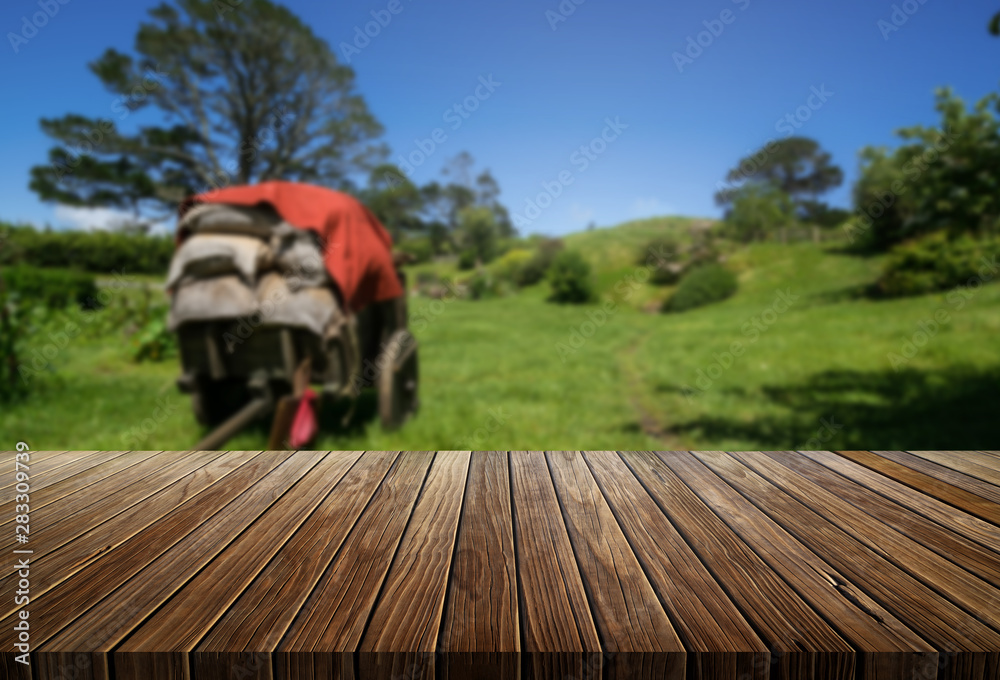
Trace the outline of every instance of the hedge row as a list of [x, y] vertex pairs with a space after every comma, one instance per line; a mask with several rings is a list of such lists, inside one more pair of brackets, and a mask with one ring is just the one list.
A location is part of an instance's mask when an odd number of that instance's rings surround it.
[[0, 223], [0, 265], [31, 265], [39, 267], [58, 267], [79, 269], [96, 273], [165, 274], [174, 250], [173, 238], [168, 236], [153, 236], [103, 231], [39, 231], [31, 227], [13, 226]]
[[63, 308], [73, 302], [86, 309], [94, 309], [100, 305], [97, 301], [98, 291], [94, 275], [73, 270], [55, 269], [41, 269], [28, 266], [0, 267], [0, 276], [3, 280], [7, 295], [13, 294], [20, 300], [39, 303], [51, 308]]

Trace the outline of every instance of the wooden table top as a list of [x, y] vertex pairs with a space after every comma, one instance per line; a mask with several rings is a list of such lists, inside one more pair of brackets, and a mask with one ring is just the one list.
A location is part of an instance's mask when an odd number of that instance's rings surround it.
[[[733, 678], [1000, 678], [1000, 452], [268, 452], [31, 452], [28, 541], [18, 543], [14, 453], [6, 454], [0, 486], [3, 553], [0, 679], [136, 680], [241, 678], [292, 680], [331, 678]], [[16, 661], [21, 610], [27, 610], [30, 666]], [[30, 604], [15, 603], [27, 577]]]

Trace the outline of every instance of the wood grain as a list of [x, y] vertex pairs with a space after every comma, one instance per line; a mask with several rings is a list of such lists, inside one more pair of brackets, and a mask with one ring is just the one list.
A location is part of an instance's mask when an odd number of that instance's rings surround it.
[[613, 452], [594, 452], [584, 454], [595, 479], [650, 581], [677, 627], [686, 649], [691, 652], [688, 661], [690, 677], [709, 678], [729, 676], [765, 679], [771, 664], [768, 649], [694, 552], [659, 508], [618, 454]]
[[[505, 452], [472, 452], [464, 503], [449, 580], [448, 592], [438, 650], [444, 653], [449, 664], [476, 665], [476, 653], [507, 653], [520, 651], [516, 572], [508, 458]], [[449, 677], [463, 677], [456, 666]]]
[[616, 654], [616, 668], [629, 668], [631, 677], [684, 678], [685, 669], [684, 647], [664, 610], [580, 452], [565, 451], [546, 454], [570, 538], [587, 592], [604, 651]]
[[288, 652], [356, 652], [381, 588], [433, 459], [433, 454], [414, 452], [401, 453], [370, 503], [353, 528], [338, 554], [312, 592], [275, 651]]
[[1000, 461], [989, 455], [973, 451], [909, 451], [910, 454], [948, 468], [973, 478], [993, 488], [992, 493], [1000, 493]]
[[945, 527], [962, 536], [1000, 554], [1000, 534], [994, 525], [970, 514], [962, 511], [932, 496], [917, 491], [891, 478], [882, 475], [837, 453], [818, 452], [799, 452], [804, 456], [884, 497], [893, 501], [926, 519]]
[[[880, 528], [886, 526], [894, 530], [893, 535], [901, 535], [921, 544], [916, 552], [895, 552], [895, 556], [906, 555], [905, 563], [911, 562], [911, 556], [918, 559], [925, 548], [934, 551], [938, 558], [955, 564], [976, 575], [995, 588], [1000, 585], [1000, 556], [950, 529], [927, 520], [913, 511], [839, 475], [832, 474], [829, 469], [805, 456], [769, 453], [769, 457], [812, 483], [812, 488], [820, 490], [812, 500], [819, 504], [832, 497], [830, 509], [842, 516], [841, 510], [849, 514], [853, 524], [862, 524], [857, 534], [870, 536], [876, 531], [876, 539], [881, 539]], [[948, 567], [947, 572], [956, 575], [961, 586], [969, 574]], [[880, 543], [880, 548], [893, 555], [891, 544]], [[931, 582], [936, 585], [940, 583], [935, 575]], [[764, 475], [774, 482], [776, 478], [772, 475]]]
[[435, 671], [434, 661], [443, 612], [445, 595], [471, 457], [471, 452], [441, 452], [437, 454], [387, 577], [367, 630], [360, 644], [362, 674], [367, 677], [392, 679], [396, 673], [381, 663], [370, 664], [371, 659], [384, 657], [386, 652], [419, 665], [423, 674], [433, 678]]
[[813, 550], [822, 551], [831, 564], [937, 649], [956, 650], [971, 652], [1000, 648], [1000, 634], [949, 601], [820, 514], [812, 510], [800, 499], [794, 498], [729, 455], [719, 452], [696, 452], [700, 459], [784, 528]]
[[884, 476], [889, 477], [923, 493], [927, 494], [996, 525], [1000, 525], [1000, 505], [936, 477], [901, 463], [885, 455], [868, 451], [837, 451], [838, 454], [854, 462], [869, 468]]
[[601, 644], [587, 598], [586, 590], [576, 561], [544, 454], [539, 452], [511, 451], [510, 456], [511, 478], [514, 512], [514, 534], [519, 567], [520, 587], [519, 610], [522, 616], [523, 651], [531, 654], [529, 674], [539, 677], [551, 677], [556, 674], [580, 677], [596, 658], [600, 669]]
[[[247, 586], [275, 555], [288, 539], [306, 520], [359, 457], [360, 453], [331, 452], [310, 468], [308, 462], [309, 454], [296, 454], [298, 467], [305, 474], [253, 523], [178, 591], [169, 600], [117, 647], [116, 653], [138, 653], [147, 657], [159, 650], [191, 652], [204, 634], [236, 600]], [[137, 680], [146, 677], [136, 664]]]
[[[689, 453], [661, 453], [659, 457], [650, 452], [622, 452], [622, 456], [664, 513], [668, 516], [729, 596], [739, 607], [745, 618], [752, 623], [771, 652], [769, 672], [776, 670], [779, 677], [853, 677], [854, 649], [832, 628], [745, 543], [704, 503], [678, 474], [686, 472], [691, 459]], [[824, 654], [797, 656], [792, 654], [804, 648]]]
[[347, 536], [381, 484], [398, 456], [398, 452], [367, 452], [336, 486], [319, 507], [298, 529], [198, 645], [197, 650], [207, 654], [235, 650], [274, 650], [309, 594], [313, 590], [343, 544]]
[[[944, 465], [913, 454], [901, 451], [873, 451], [878, 454], [893, 461], [948, 483], [965, 491], [990, 501], [995, 504], [1000, 503], [1000, 488], [992, 484], [988, 483]], [[957, 452], [948, 452], [952, 454]]]

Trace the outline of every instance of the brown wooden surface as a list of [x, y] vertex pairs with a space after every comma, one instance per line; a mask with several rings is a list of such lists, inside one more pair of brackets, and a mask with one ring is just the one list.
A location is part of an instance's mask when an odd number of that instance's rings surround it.
[[[723, 678], [738, 680], [781, 678], [1000, 678], [1000, 507], [992, 496], [1000, 490], [1000, 457], [994, 452], [271, 452], [48, 452], [33, 454], [30, 542], [13, 543], [14, 485], [0, 478], [0, 506], [6, 510], [2, 583], [0, 679], [152, 680], [386, 678]], [[13, 626], [17, 623], [15, 549], [31, 549], [30, 668], [15, 662]]]

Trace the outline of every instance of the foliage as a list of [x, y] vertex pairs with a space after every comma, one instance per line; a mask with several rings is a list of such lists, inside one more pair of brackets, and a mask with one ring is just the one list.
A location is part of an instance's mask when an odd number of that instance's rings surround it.
[[540, 241], [534, 255], [521, 269], [517, 283], [521, 287], [531, 286], [540, 282], [544, 279], [555, 257], [565, 248], [562, 240], [557, 238], [547, 238]]
[[419, 237], [417, 238], [405, 238], [395, 242], [396, 249], [400, 251], [409, 254], [413, 259], [411, 264], [418, 264], [430, 261], [433, 256], [433, 245], [428, 237]]
[[725, 220], [725, 229], [729, 235], [744, 242], [762, 239], [777, 229], [794, 223], [794, 206], [788, 195], [779, 188], [773, 185], [747, 184], [734, 193], [732, 207]]
[[462, 251], [459, 255], [457, 266], [460, 271], [466, 271], [474, 269], [477, 263], [476, 251], [470, 249]]
[[731, 296], [736, 292], [738, 285], [736, 277], [732, 272], [717, 264], [705, 264], [690, 271], [681, 281], [675, 293], [664, 305], [664, 311], [679, 312], [721, 301]]
[[26, 323], [24, 319], [25, 307], [18, 297], [9, 293], [2, 276], [0, 276], [0, 403], [10, 402], [23, 396], [29, 384], [22, 380], [18, 371], [19, 357], [23, 356], [25, 348]]
[[424, 205], [423, 197], [419, 189], [397, 166], [390, 164], [382, 164], [372, 170], [367, 188], [360, 192], [359, 199], [369, 208], [388, 231], [395, 241], [399, 241], [405, 232], [416, 232], [424, 229], [424, 225], [418, 216]]
[[578, 304], [589, 302], [596, 298], [594, 283], [590, 264], [576, 251], [563, 250], [553, 257], [548, 273], [551, 290], [550, 302]]
[[896, 132], [906, 142], [894, 150], [868, 147], [862, 151], [861, 175], [854, 189], [854, 204], [858, 215], [846, 231], [859, 247], [883, 252], [901, 241], [935, 231], [946, 231], [955, 236], [967, 232], [982, 234], [995, 232], [1000, 226], [1000, 121], [990, 109], [996, 108], [1000, 98], [995, 94], [984, 97], [970, 112], [962, 100], [946, 89], [938, 90], [936, 107], [941, 115], [940, 127], [913, 126]]
[[651, 267], [650, 281], [655, 285], [671, 285], [677, 282], [684, 267], [682, 262], [685, 258], [684, 250], [676, 238], [660, 236], [648, 241], [637, 255], [635, 263], [640, 266]]
[[229, 4], [212, 0], [175, 0], [174, 4], [161, 3], [149, 10], [149, 20], [138, 27], [134, 56], [109, 48], [88, 66], [116, 98], [112, 109], [120, 120], [145, 107], [158, 109], [173, 125], [142, 127], [134, 135], [121, 131], [115, 121], [76, 114], [41, 121], [42, 130], [57, 141], [46, 164], [33, 167], [30, 187], [44, 200], [79, 206], [171, 210], [186, 196], [231, 183], [248, 184], [271, 179], [306, 181], [333, 187], [349, 187], [351, 174], [371, 167], [384, 150], [370, 142], [383, 131], [354, 87], [354, 70], [339, 63], [330, 47], [286, 7], [267, 0], [249, 0]]
[[176, 352], [177, 346], [176, 334], [168, 330], [167, 319], [169, 312], [169, 305], [163, 305], [149, 306], [147, 300], [147, 306], [143, 309], [142, 318], [139, 326], [132, 339], [133, 352], [132, 357], [134, 362], [153, 361], [161, 361], [171, 356]]
[[838, 208], [833, 208], [823, 202], [811, 200], [800, 201], [797, 207], [797, 216], [800, 221], [806, 224], [815, 225], [824, 229], [833, 229], [839, 227], [850, 218], [850, 211]]
[[72, 267], [95, 273], [148, 273], [161, 274], [166, 272], [175, 247], [172, 238], [168, 236], [155, 236], [98, 230], [39, 231], [31, 227], [10, 226], [5, 229], [4, 245], [0, 250], [0, 265], [22, 264], [40, 267]]
[[524, 269], [535, 256], [534, 252], [530, 250], [522, 248], [515, 248], [508, 251], [502, 256], [496, 260], [492, 268], [494, 273], [497, 278], [508, 281], [520, 288]]
[[739, 189], [747, 185], [772, 185], [797, 203], [809, 197], [814, 198], [840, 185], [843, 180], [843, 171], [832, 163], [831, 155], [820, 148], [818, 142], [809, 138], [794, 136], [781, 140], [774, 140], [765, 147], [742, 159], [727, 174], [726, 180], [731, 186], [716, 193], [716, 203], [721, 206], [732, 206], [739, 193]]
[[42, 304], [50, 308], [63, 308], [72, 303], [84, 308], [91, 309], [98, 306], [96, 281], [92, 275], [73, 270], [57, 269], [45, 269], [27, 266], [3, 267], [0, 273], [7, 290], [19, 296], [22, 300]]
[[975, 287], [994, 278], [993, 263], [1000, 252], [1000, 238], [995, 236], [987, 238], [974, 238], [968, 235], [952, 237], [945, 232], [936, 232], [897, 247], [890, 253], [876, 287], [880, 294], [889, 297], [916, 295], [944, 290], [975, 282]]
[[499, 229], [495, 214], [488, 208], [484, 206], [470, 206], [460, 211], [458, 218], [458, 241], [463, 248], [462, 258], [467, 258], [466, 253], [470, 251], [477, 262], [485, 264], [493, 260], [497, 254], [499, 234]]

